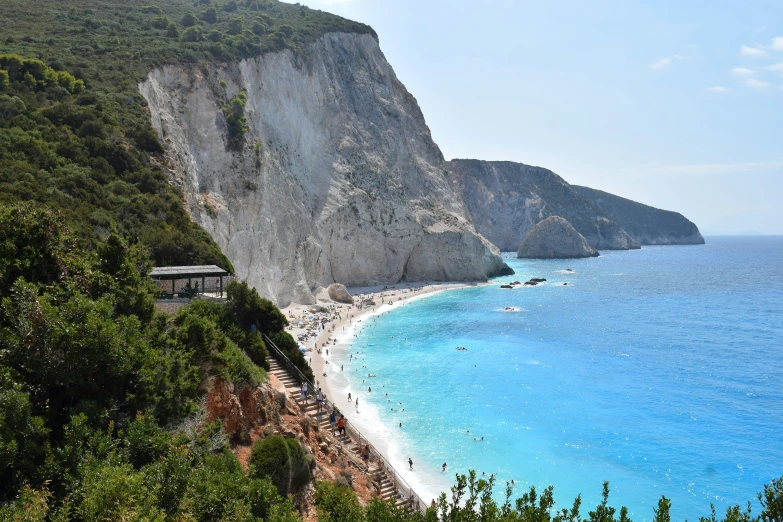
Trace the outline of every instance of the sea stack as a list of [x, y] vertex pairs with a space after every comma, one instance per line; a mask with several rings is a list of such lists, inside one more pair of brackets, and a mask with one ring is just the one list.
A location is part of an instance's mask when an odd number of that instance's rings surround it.
[[520, 245], [517, 252], [517, 258], [544, 259], [558, 259], [595, 257], [599, 255], [597, 251], [591, 247], [585, 238], [565, 219], [559, 216], [552, 216], [540, 222], [532, 228]]

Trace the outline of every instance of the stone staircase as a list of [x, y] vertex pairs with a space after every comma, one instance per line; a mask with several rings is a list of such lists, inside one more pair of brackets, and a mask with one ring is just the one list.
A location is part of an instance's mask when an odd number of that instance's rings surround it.
[[[301, 411], [315, 420], [324, 433], [331, 433], [331, 426], [329, 420], [329, 412], [325, 406], [319, 413], [317, 402], [312, 395], [308, 397], [307, 401], [303, 401], [301, 397], [301, 384], [289, 374], [278, 362], [271, 353], [269, 361], [270, 367], [269, 373], [275, 376], [284, 386], [290, 397], [295, 400]], [[400, 493], [391, 473], [378, 464], [376, 459], [371, 458], [367, 472], [370, 477], [378, 497], [385, 501], [393, 500], [396, 506], [405, 508], [409, 507], [409, 499]], [[353, 461], [363, 470], [364, 464], [361, 458], [361, 448], [359, 442], [346, 435], [339, 436], [335, 430], [334, 437], [342, 443], [345, 450], [353, 457]]]

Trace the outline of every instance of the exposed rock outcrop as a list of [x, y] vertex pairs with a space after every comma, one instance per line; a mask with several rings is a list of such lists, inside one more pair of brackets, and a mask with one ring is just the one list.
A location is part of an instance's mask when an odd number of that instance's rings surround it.
[[[224, 65], [170, 65], [153, 70], [139, 88], [149, 105], [152, 122], [165, 146], [170, 163], [172, 181], [181, 185], [192, 218], [211, 234], [236, 269], [236, 275], [282, 306], [294, 301], [313, 305], [320, 289], [336, 281], [351, 286], [419, 280], [485, 280], [507, 269], [495, 247], [475, 231], [462, 200], [447, 180], [447, 168], [415, 100], [396, 77], [372, 35], [329, 33], [296, 54], [288, 50]], [[239, 151], [230, 150], [227, 122], [221, 106], [244, 90], [248, 128]]]
[[[517, 254], [517, 258], [548, 259], [558, 259], [592, 257], [598, 256], [598, 252], [590, 246], [586, 239], [564, 218], [557, 216], [552, 216], [538, 223], [529, 233], [519, 246]], [[532, 280], [524, 284], [536, 285], [536, 281]]]
[[235, 435], [244, 430], [271, 422], [279, 422], [279, 411], [281, 403], [284, 399], [282, 395], [272, 390], [269, 386], [253, 387], [247, 386], [237, 391], [232, 383], [215, 378], [211, 384], [210, 389], [205, 399], [205, 406], [207, 413], [206, 422], [211, 422], [218, 418], [222, 419], [224, 431], [230, 435]]
[[594, 249], [623, 250], [639, 247], [631, 237], [602, 210], [582, 195], [558, 175], [549, 170], [513, 162], [456, 159], [446, 163], [452, 174], [450, 180], [455, 189], [460, 192], [477, 231], [504, 251], [514, 251], [532, 228], [540, 221], [555, 215], [564, 217], [584, 236]]
[[354, 304], [354, 300], [344, 285], [338, 283], [334, 283], [328, 286], [328, 291], [329, 297], [334, 301], [347, 304]]
[[574, 186], [575, 189], [601, 209], [626, 231], [638, 244], [647, 245], [704, 244], [704, 239], [700, 233], [697, 226], [679, 213], [659, 209], [602, 191], [580, 186]]

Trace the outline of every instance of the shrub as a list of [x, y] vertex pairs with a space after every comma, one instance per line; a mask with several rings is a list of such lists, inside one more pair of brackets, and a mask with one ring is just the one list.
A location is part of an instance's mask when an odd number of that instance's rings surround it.
[[293, 27], [289, 25], [282, 25], [277, 29], [285, 35], [285, 37], [289, 37], [293, 35], [294, 31]]
[[227, 12], [235, 12], [238, 8], [237, 2], [235, 0], [231, 0], [224, 6], [224, 10]]
[[185, 27], [191, 27], [196, 25], [197, 23], [197, 19], [195, 15], [191, 12], [189, 12], [184, 15], [180, 21], [180, 24], [184, 26]]
[[315, 498], [319, 521], [360, 522], [364, 522], [364, 514], [355, 492], [348, 486], [335, 483], [322, 481], [317, 483]]
[[232, 35], [237, 35], [241, 33], [243, 29], [243, 23], [242, 19], [238, 18], [234, 18], [229, 21], [228, 28], [228, 33]]
[[164, 514], [156, 506], [157, 498], [153, 487], [146, 483], [144, 475], [136, 471], [129, 465], [104, 465], [88, 472], [81, 484], [83, 497], [77, 511], [81, 518], [86, 521], [118, 520], [163, 522], [165, 518]]
[[267, 25], [262, 22], [258, 21], [254, 21], [251, 30], [255, 35], [260, 36], [264, 35], [265, 34], [267, 30]]
[[213, 42], [219, 42], [223, 40], [223, 35], [220, 31], [216, 30], [211, 30], [207, 35], [207, 39]]
[[182, 33], [181, 40], [184, 42], [197, 42], [203, 40], [203, 30], [199, 25], [189, 27]]
[[177, 27], [174, 23], [170, 23], [167, 28], [166, 36], [169, 38], [179, 38], [180, 35]]
[[244, 136], [248, 129], [244, 110], [246, 103], [246, 95], [244, 91], [241, 91], [222, 107], [223, 112], [226, 119], [228, 130], [228, 148], [232, 150], [237, 150], [241, 149], [244, 142]]
[[202, 13], [201, 18], [204, 21], [208, 23], [216, 23], [218, 19], [216, 9], [213, 7], [209, 7]]
[[165, 16], [160, 16], [154, 18], [151, 22], [152, 26], [158, 29], [167, 29], [171, 21]]
[[261, 478], [268, 477], [277, 488], [279, 493], [283, 496], [300, 491], [311, 480], [310, 459], [306, 455], [300, 443], [294, 439], [287, 439], [277, 434], [258, 441], [252, 447], [250, 460], [252, 477]]

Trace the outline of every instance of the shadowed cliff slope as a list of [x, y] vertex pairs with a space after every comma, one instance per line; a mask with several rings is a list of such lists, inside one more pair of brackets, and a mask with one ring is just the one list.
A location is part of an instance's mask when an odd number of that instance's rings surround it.
[[451, 184], [461, 195], [470, 213], [476, 230], [504, 251], [516, 251], [520, 243], [537, 223], [551, 216], [561, 216], [573, 225], [592, 247], [598, 249], [624, 250], [638, 247], [634, 241], [602, 210], [559, 176], [547, 169], [506, 161], [487, 161], [464, 159], [454, 159], [447, 163], [451, 176]]
[[704, 240], [696, 225], [679, 213], [659, 209], [602, 191], [582, 186], [572, 187], [593, 202], [624, 229], [638, 244], [647, 245], [703, 244]]

